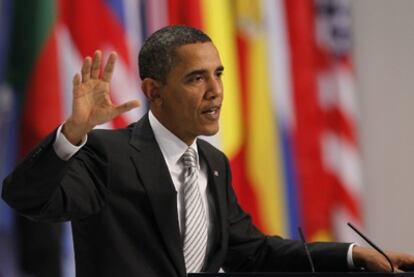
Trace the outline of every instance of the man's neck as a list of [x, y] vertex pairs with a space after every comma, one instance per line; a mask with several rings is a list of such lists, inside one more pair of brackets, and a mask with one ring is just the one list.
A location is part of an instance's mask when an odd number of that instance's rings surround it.
[[180, 140], [188, 146], [192, 145], [196, 139], [198, 137], [192, 138], [185, 138], [176, 131], [175, 128], [171, 127], [167, 120], [164, 120], [163, 116], [160, 115], [156, 110], [152, 109], [150, 109], [150, 111], [159, 124], [161, 125]]

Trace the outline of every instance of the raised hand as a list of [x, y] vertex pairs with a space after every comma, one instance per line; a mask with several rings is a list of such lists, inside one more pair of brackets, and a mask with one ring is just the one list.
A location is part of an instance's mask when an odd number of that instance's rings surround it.
[[72, 113], [64, 125], [62, 131], [65, 136], [71, 143], [75, 145], [79, 144], [84, 136], [97, 125], [102, 124], [111, 120], [115, 117], [121, 114], [139, 106], [139, 102], [134, 100], [118, 105], [113, 104], [109, 95], [110, 89], [110, 83], [114, 68], [117, 56], [115, 52], [111, 53], [105, 66], [101, 76], [101, 70], [102, 54], [100, 50], [96, 51], [92, 61], [91, 57], [86, 57], [82, 65], [81, 74], [77, 73], [73, 79], [73, 96]]

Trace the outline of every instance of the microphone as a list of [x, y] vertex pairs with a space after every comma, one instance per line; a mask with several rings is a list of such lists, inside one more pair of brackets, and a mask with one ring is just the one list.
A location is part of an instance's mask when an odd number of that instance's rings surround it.
[[315, 269], [313, 261], [307, 244], [303, 233], [301, 227], [298, 227], [298, 231], [302, 242], [304, 247], [307, 258], [309, 262], [311, 268], [311, 272], [314, 273], [315, 273]]
[[394, 269], [394, 267], [390, 259], [385, 253], [383, 250], [382, 250], [370, 240], [363, 234], [354, 226], [349, 222], [346, 224], [353, 230], [361, 237], [371, 246], [386, 258], [391, 267], [391, 272], [395, 272]]

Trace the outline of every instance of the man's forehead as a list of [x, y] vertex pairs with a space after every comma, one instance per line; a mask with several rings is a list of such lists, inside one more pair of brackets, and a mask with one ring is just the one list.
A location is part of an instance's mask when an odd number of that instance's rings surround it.
[[175, 49], [174, 57], [176, 65], [179, 63], [183, 63], [188, 65], [195, 63], [218, 63], [217, 66], [221, 66], [221, 62], [218, 51], [214, 44], [210, 42], [201, 42], [195, 43], [187, 44], [180, 46]]

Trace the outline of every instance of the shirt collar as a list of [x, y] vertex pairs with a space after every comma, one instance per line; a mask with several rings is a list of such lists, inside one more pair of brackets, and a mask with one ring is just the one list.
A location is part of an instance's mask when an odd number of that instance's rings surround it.
[[[169, 130], [165, 126], [161, 124], [151, 111], [149, 111], [149, 122], [152, 129], [154, 133], [155, 138], [160, 148], [163, 155], [169, 166], [175, 166], [188, 147], [193, 148], [196, 152], [198, 158], [198, 148], [196, 143], [197, 139], [189, 146], [186, 144]], [[198, 160], [196, 164], [199, 164]]]

